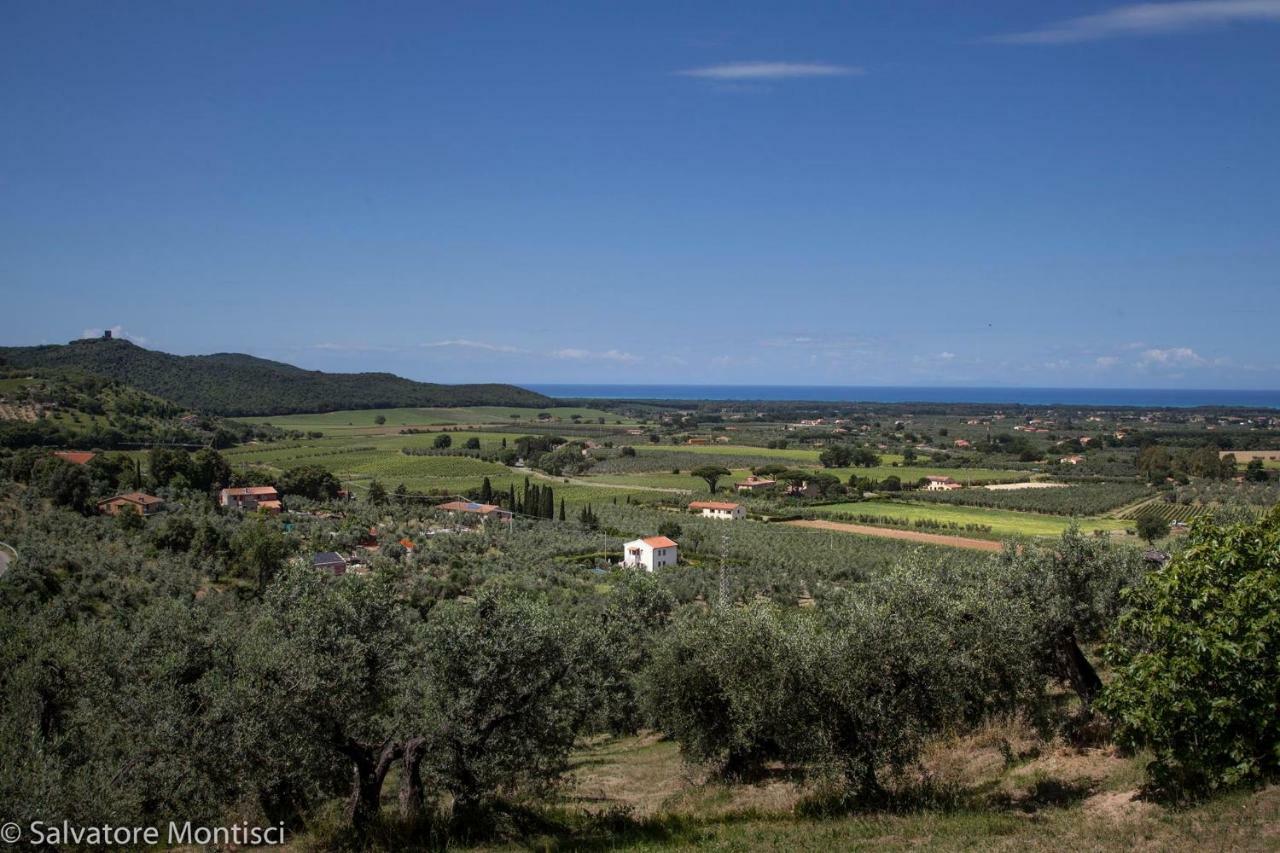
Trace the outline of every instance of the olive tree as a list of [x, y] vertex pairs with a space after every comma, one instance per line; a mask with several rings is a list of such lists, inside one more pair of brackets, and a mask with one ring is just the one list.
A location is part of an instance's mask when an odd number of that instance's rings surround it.
[[585, 656], [575, 625], [540, 602], [515, 592], [488, 590], [473, 601], [442, 602], [430, 613], [421, 667], [425, 676], [418, 695], [422, 716], [435, 722], [406, 758], [405, 774], [414, 780], [427, 773], [453, 796], [454, 822], [465, 828], [483, 820], [498, 793], [520, 785], [542, 785], [554, 781], [563, 771], [580, 724], [586, 715], [591, 689], [590, 668], [579, 661]]
[[310, 791], [347, 794], [347, 814], [356, 837], [362, 837], [375, 817], [385, 776], [402, 754], [405, 738], [423, 723], [404, 700], [421, 648], [413, 612], [397, 600], [392, 579], [382, 572], [369, 577], [329, 577], [303, 566], [286, 570], [270, 588], [236, 645], [234, 661], [219, 707], [227, 719], [235, 720], [236, 762], [270, 812], [272, 804], [306, 797]]
[[1134, 548], [1113, 545], [1102, 537], [1084, 535], [1074, 524], [1055, 542], [1048, 544], [1028, 542], [1007, 546], [995, 561], [992, 571], [1003, 580], [1000, 594], [1025, 602], [1037, 616], [1036, 635], [1028, 651], [1037, 658], [1045, 674], [1069, 682], [1087, 711], [1103, 685], [1082, 646], [1101, 640], [1122, 609], [1122, 592], [1140, 579], [1146, 570], [1140, 553]]

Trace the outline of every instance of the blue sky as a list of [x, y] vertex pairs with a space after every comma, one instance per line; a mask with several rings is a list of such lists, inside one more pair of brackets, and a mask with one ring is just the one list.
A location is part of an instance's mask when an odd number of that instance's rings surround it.
[[1096, 2], [626, 3], [83, 3], [3, 1], [0, 16], [0, 278], [3, 344], [59, 342], [110, 327], [149, 346], [179, 353], [243, 351], [325, 370], [385, 370], [436, 381], [768, 383], [1280, 388], [1280, 0], [1202, 0], [1129, 6]]

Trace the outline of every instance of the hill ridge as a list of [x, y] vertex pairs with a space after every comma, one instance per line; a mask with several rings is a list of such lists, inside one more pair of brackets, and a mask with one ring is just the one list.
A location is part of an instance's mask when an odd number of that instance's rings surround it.
[[541, 407], [553, 404], [553, 399], [514, 385], [498, 383], [448, 385], [413, 381], [388, 372], [329, 373], [242, 353], [226, 352], [198, 355], [178, 355], [147, 349], [125, 340], [102, 338], [26, 347], [0, 347], [0, 364], [18, 368], [55, 368], [72, 369], [117, 380], [196, 411], [223, 416], [274, 415], [354, 409], [485, 405]]

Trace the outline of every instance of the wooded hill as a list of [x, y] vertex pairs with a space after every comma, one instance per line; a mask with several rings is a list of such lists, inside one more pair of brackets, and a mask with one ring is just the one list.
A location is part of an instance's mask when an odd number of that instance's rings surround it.
[[227, 416], [268, 415], [367, 408], [486, 405], [540, 407], [552, 404], [551, 398], [509, 384], [448, 385], [416, 382], [388, 373], [329, 373], [305, 370], [291, 365], [234, 352], [184, 357], [150, 350], [120, 339], [83, 339], [66, 344], [23, 347], [0, 347], [0, 364], [20, 368], [61, 368], [78, 370], [120, 381], [196, 411]]

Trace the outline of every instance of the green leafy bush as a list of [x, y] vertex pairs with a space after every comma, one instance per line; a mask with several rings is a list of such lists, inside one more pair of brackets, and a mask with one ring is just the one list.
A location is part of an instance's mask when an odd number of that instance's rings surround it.
[[1103, 695], [1101, 706], [1115, 721], [1117, 741], [1130, 748], [1149, 748], [1156, 756], [1149, 768], [1154, 789], [1167, 796], [1182, 800], [1232, 785], [1261, 783], [1280, 774], [1280, 509], [1274, 509], [1259, 522], [1214, 526], [1205, 518], [1194, 523], [1187, 546], [1131, 593], [1131, 607], [1120, 619], [1118, 640], [1108, 648], [1108, 659], [1118, 674]]

